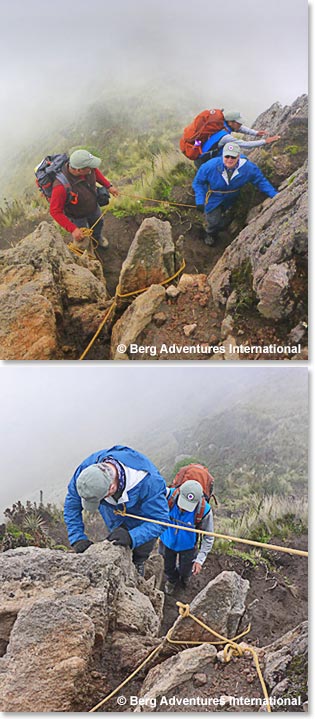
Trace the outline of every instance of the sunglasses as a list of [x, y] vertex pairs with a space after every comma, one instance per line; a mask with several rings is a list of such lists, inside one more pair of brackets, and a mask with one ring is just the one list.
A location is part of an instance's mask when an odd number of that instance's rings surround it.
[[233, 160], [237, 159], [238, 156], [234, 157], [236, 156], [226, 155], [225, 154], [225, 158], [228, 159], [233, 159]]

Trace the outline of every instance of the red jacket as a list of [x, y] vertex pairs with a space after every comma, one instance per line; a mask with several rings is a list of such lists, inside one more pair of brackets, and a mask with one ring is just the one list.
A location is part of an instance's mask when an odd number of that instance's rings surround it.
[[[61, 184], [53, 188], [50, 203], [50, 214], [57, 223], [67, 231], [71, 233], [75, 230], [77, 226], [65, 215], [64, 210], [67, 198], [67, 192], [63, 185]], [[107, 178], [102, 174], [97, 167], [95, 170], [96, 181], [100, 184], [108, 188], [112, 185]]]

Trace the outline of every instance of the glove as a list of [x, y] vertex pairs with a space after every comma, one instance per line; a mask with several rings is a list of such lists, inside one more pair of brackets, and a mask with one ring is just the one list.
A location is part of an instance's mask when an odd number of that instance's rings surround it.
[[76, 553], [81, 553], [85, 552], [87, 548], [93, 544], [93, 542], [88, 539], [81, 539], [83, 540], [79, 540], [72, 545], [72, 547]]
[[200, 204], [196, 205], [197, 212], [198, 211], [203, 213], [204, 211], [204, 204]]
[[129, 532], [123, 527], [116, 528], [108, 535], [107, 540], [118, 546], [128, 547], [132, 547], [132, 541]]

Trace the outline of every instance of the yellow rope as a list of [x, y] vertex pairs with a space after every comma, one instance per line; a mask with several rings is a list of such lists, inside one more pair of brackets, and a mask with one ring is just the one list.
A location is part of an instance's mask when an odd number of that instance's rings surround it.
[[[268, 693], [266, 687], [260, 667], [257, 653], [253, 648], [248, 646], [244, 649], [234, 642], [238, 637], [228, 639], [218, 633], [196, 617], [190, 613], [190, 608], [189, 604], [184, 604], [181, 602], [177, 601], [176, 604], [179, 608], [179, 613], [183, 618], [188, 617], [192, 619], [202, 627], [220, 639], [221, 643], [226, 642], [224, 649], [224, 658], [227, 664], [233, 656], [243, 656], [248, 651], [253, 655], [256, 668], [261, 684], [264, 695], [267, 702], [267, 711], [271, 713], [271, 710]], [[211, 644], [218, 644], [219, 642], [208, 642]], [[249, 627], [243, 634], [242, 636], [249, 631]], [[185, 643], [183, 640], [181, 643]]]
[[82, 354], [79, 359], [83, 360], [88, 353], [103, 328], [113, 309], [115, 305], [115, 300], [114, 300], [107, 311], [103, 319], [94, 335], [92, 339]]
[[114, 510], [114, 513], [120, 515], [125, 516], [139, 520], [143, 522], [150, 522], [164, 526], [174, 528], [178, 530], [188, 531], [207, 536], [212, 536], [216, 538], [232, 540], [232, 541], [273, 550], [276, 551], [308, 557], [308, 552], [301, 550], [294, 549], [265, 543], [216, 533], [194, 528], [182, 527], [178, 525], [149, 518], [132, 514], [122, 510]]
[[[242, 637], [250, 631], [250, 624], [245, 631], [233, 638], [229, 639], [218, 633], [196, 617], [190, 613], [190, 605], [177, 601], [176, 604], [179, 609], [179, 613], [182, 618], [190, 617], [203, 628], [218, 638], [220, 641], [213, 641], [205, 642], [197, 641], [175, 640], [171, 639], [171, 635], [174, 630], [174, 626], [168, 631], [165, 637], [165, 641], [167, 641], [171, 644], [191, 644], [196, 645], [209, 644], [216, 645], [224, 643], [225, 645], [223, 652], [224, 659], [227, 664], [233, 656], [242, 656], [247, 652], [252, 653], [265, 698], [267, 702], [267, 710], [271, 712], [269, 698], [264, 680], [261, 671], [257, 654], [254, 649], [248, 646], [244, 649], [236, 644], [236, 640]], [[136, 676], [140, 671], [150, 660], [164, 646], [164, 639], [136, 669], [117, 687], [101, 701], [88, 711], [88, 713], [93, 713], [110, 700], [113, 696]]]
[[114, 690], [94, 707], [87, 712], [89, 713], [94, 712], [108, 701], [139, 672], [160, 649], [163, 645], [163, 641], [162, 643], [158, 645], [140, 665]]
[[[173, 280], [182, 272], [186, 265], [186, 263], [184, 259], [179, 269], [176, 273], [164, 280], [156, 284], [162, 285], [166, 284]], [[139, 290], [135, 290], [135, 291], [123, 294], [122, 295], [119, 291], [119, 285], [118, 287], [115, 296], [116, 296], [120, 298], [124, 298], [141, 293], [150, 289], [150, 287], [146, 287]]]
[[[124, 298], [128, 297], [145, 292], [149, 287], [144, 288], [127, 293], [123, 294], [119, 293], [119, 285], [116, 290], [114, 298], [112, 303], [110, 307], [90, 342], [82, 354], [79, 359], [80, 361], [84, 359], [88, 353], [94, 343], [96, 339], [99, 335], [107, 320], [116, 304], [116, 298]], [[162, 285], [166, 284], [176, 278], [182, 271], [186, 264], [184, 259], [180, 268], [175, 274], [159, 283], [158, 284]]]
[[[143, 201], [147, 201], [154, 202], [160, 204], [176, 206], [185, 207], [196, 209], [196, 205], [192, 205], [184, 203], [180, 203], [167, 200], [161, 200], [130, 194], [126, 194], [119, 192], [120, 196], [126, 197], [130, 199], [137, 199]], [[229, 194], [239, 192], [239, 189], [226, 191], [222, 190], [212, 190], [211, 187], [208, 191], [205, 200], [205, 204], [209, 198], [212, 193], [217, 194]]]

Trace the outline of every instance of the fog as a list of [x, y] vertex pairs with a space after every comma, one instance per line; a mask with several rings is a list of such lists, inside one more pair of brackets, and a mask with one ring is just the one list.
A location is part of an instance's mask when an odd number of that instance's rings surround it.
[[253, 388], [263, 382], [272, 382], [274, 386], [274, 408], [280, 407], [290, 382], [299, 382], [300, 391], [307, 378], [307, 368], [270, 367], [245, 366], [235, 368], [221, 363], [219, 367], [178, 365], [134, 365], [129, 367], [124, 363], [107, 365], [62, 363], [58, 364], [2, 363], [0, 375], [1, 423], [1, 471], [0, 512], [17, 500], [39, 499], [39, 489], [44, 490], [44, 499], [51, 496], [55, 487], [61, 488], [61, 498], [76, 467], [92, 452], [118, 444], [128, 444], [143, 452], [142, 442], [151, 435], [158, 443], [161, 430], [173, 431], [184, 426], [195, 427], [196, 417], [230, 407], [236, 401], [245, 400], [250, 403]]
[[245, 0], [217, 2], [206, 0], [196, 0], [192, 3], [187, 0], [116, 0], [112, 2], [101, 0], [75, 0], [56, 0], [52, 3], [44, 3], [39, 0], [2, 0], [0, 12], [0, 56], [2, 72], [0, 87], [1, 106], [0, 131], [3, 156], [7, 157], [25, 142], [60, 124], [70, 122], [84, 110], [90, 101], [115, 93], [150, 92], [161, 93], [176, 100], [177, 92], [200, 100], [200, 108], [214, 106], [241, 109], [248, 123], [273, 103], [289, 104], [299, 95], [307, 91], [307, 0]]

